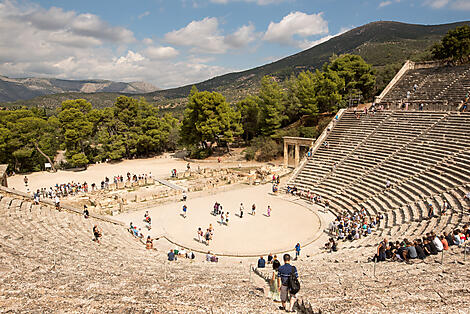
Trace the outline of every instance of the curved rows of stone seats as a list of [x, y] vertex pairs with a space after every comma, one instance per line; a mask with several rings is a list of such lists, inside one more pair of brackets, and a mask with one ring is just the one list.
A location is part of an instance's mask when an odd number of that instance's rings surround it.
[[[370, 216], [384, 215], [377, 236], [419, 236], [424, 232], [432, 230], [439, 232], [469, 222], [469, 202], [463, 197], [467, 190], [470, 182], [470, 171], [467, 166], [470, 155], [470, 114], [449, 112], [379, 112], [374, 115], [383, 118], [374, 130], [360, 139], [358, 144], [353, 144], [347, 149], [339, 151], [322, 146], [313, 156], [311, 160], [322, 160], [330, 168], [327, 174], [319, 176], [315, 165], [303, 168], [291, 183], [303, 191], [309, 191], [329, 200], [331, 211], [337, 215], [346, 211], [353, 212], [364, 207]], [[362, 240], [353, 242], [348, 246], [374, 245], [378, 237], [372, 236]], [[359, 121], [349, 122], [343, 127], [341, 119], [338, 123], [343, 133], [350, 126], [355, 125], [354, 131], [360, 127]], [[453, 208], [444, 216], [440, 216], [444, 199]], [[432, 203], [436, 217], [428, 218], [428, 210]], [[333, 158], [337, 163], [333, 170], [329, 160]], [[387, 180], [391, 182], [391, 188], [386, 188]], [[329, 136], [325, 141], [331, 141]], [[335, 133], [334, 128], [330, 136]]]
[[[230, 267], [199, 261], [179, 260], [171, 264], [166, 261], [166, 253], [147, 249], [121, 226], [64, 211], [58, 212], [53, 206], [32, 204], [30, 200], [6, 193], [0, 193], [0, 306], [2, 312], [121, 312], [125, 311], [173, 313], [180, 312], [248, 312], [259, 313], [272, 312], [277, 306], [260, 297], [260, 292], [249, 282], [248, 265], [235, 264]], [[92, 228], [96, 223], [104, 233], [100, 244], [92, 242]]]
[[[464, 255], [461, 248], [452, 247], [444, 254], [441, 265], [441, 255], [427, 257], [426, 262], [416, 261], [410, 264], [395, 262], [386, 262], [375, 264], [367, 261], [374, 254], [369, 247], [310, 256], [301, 256], [300, 260], [293, 262], [297, 269], [300, 277], [301, 289], [297, 297], [302, 302], [306, 302], [314, 308], [314, 313], [353, 313], [366, 312], [377, 313], [381, 312], [400, 313], [434, 313], [436, 308], [443, 312], [459, 312], [470, 306], [470, 298], [456, 291], [466, 291], [470, 271], [467, 264], [463, 263]], [[269, 269], [259, 270], [264, 278], [270, 277], [271, 273]]]
[[387, 114], [368, 116], [362, 119], [357, 119], [352, 111], [344, 112], [343, 117], [337, 123], [329, 135], [327, 140], [328, 144], [328, 148], [321, 146], [313, 156], [309, 158], [304, 166], [302, 171], [296, 177], [303, 180], [297, 180], [296, 185], [301, 186], [306, 183], [306, 187], [316, 183], [331, 172], [333, 165], [338, 163], [372, 134], [382, 121], [387, 118]]
[[445, 254], [443, 265], [439, 264], [441, 256], [429, 257], [427, 263], [415, 263], [411, 265], [395, 262], [385, 262], [376, 264], [375, 277], [373, 263], [367, 263], [367, 258], [373, 255], [370, 249], [359, 249], [344, 251], [312, 257], [311, 260], [297, 262], [296, 266], [300, 271], [302, 288], [316, 293], [302, 295], [314, 306], [327, 313], [362, 312], [377, 313], [381, 312], [400, 313], [433, 313], [437, 307], [441, 312], [458, 312], [470, 306], [470, 299], [462, 295], [456, 295], [455, 291], [459, 291], [468, 285], [468, 265], [462, 264], [463, 258], [462, 249], [454, 248]]
[[[407, 100], [413, 102], [421, 102], [442, 100], [446, 100], [447, 102], [456, 104], [463, 100], [470, 89], [470, 68], [467, 64], [460, 66], [442, 66], [430, 68], [420, 68], [408, 70], [390, 90], [383, 98], [381, 102], [386, 103], [395, 103]], [[410, 97], [407, 99], [407, 92], [410, 92]]]

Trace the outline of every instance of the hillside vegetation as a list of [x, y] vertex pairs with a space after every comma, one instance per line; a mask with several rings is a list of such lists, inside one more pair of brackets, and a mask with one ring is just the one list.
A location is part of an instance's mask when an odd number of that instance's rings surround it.
[[[352, 54], [333, 55], [320, 69], [302, 71], [283, 80], [272, 76], [262, 76], [260, 90], [231, 105], [221, 93], [199, 90], [192, 86], [181, 120], [168, 113], [163, 114], [156, 105], [148, 103], [143, 97], [139, 100], [124, 96], [118, 96], [112, 107], [97, 109], [84, 99], [64, 100], [58, 109], [37, 108], [0, 111], [0, 163], [8, 163], [10, 171], [21, 172], [41, 169], [46, 161], [50, 163], [59, 150], [65, 150], [66, 163], [64, 167], [80, 167], [92, 162], [144, 157], [179, 148], [183, 145], [190, 153], [192, 157], [203, 158], [214, 153], [214, 148], [228, 150], [232, 144], [246, 146], [245, 155], [246, 159], [269, 160], [276, 157], [281, 151], [282, 137], [289, 136], [317, 137], [328, 122], [328, 118], [340, 108], [344, 108], [360, 95], [365, 99], [371, 98], [377, 86], [374, 70], [361, 56]], [[468, 62], [470, 53], [470, 27], [466, 25], [449, 31], [440, 42], [435, 43], [429, 53], [432, 58], [456, 64]]]
[[[242, 72], [231, 73], [213, 78], [195, 85], [199, 90], [216, 91], [224, 95], [229, 103], [234, 103], [258, 91], [262, 77], [266, 75], [274, 76], [281, 80], [288, 78], [292, 73], [297, 74], [302, 71], [318, 69], [335, 54], [339, 55], [348, 53], [360, 55], [365, 61], [373, 66], [377, 76], [375, 90], [375, 94], [379, 93], [393, 76], [405, 60], [424, 60], [430, 58], [429, 49], [445, 35], [449, 30], [461, 25], [469, 25], [470, 21], [438, 25], [419, 25], [394, 22], [375, 22], [353, 29], [326, 42], [278, 61]], [[26, 101], [17, 102], [13, 105], [18, 105], [58, 107], [66, 99], [82, 98], [92, 103], [97, 107], [104, 107], [112, 105], [117, 95], [113, 93], [100, 93], [96, 94], [76, 93], [65, 93], [39, 97]], [[192, 84], [182, 87], [158, 91], [145, 94], [126, 95], [136, 97], [145, 97], [148, 102], [153, 103], [166, 110], [177, 108], [186, 103]]]
[[128, 83], [105, 80], [69, 80], [49, 78], [11, 78], [0, 75], [0, 102], [22, 100], [26, 100], [38, 96], [56, 94], [58, 98], [63, 93], [83, 93], [83, 94], [104, 92], [109, 93], [120, 93], [139, 94], [151, 92], [158, 90], [158, 88], [148, 83], [142, 82], [132, 82]]
[[[223, 95], [217, 92], [199, 91], [193, 86], [181, 122], [170, 114], [162, 114], [159, 109], [142, 98], [138, 100], [124, 96], [118, 96], [112, 107], [97, 109], [84, 99], [65, 100], [57, 110], [36, 109], [0, 110], [0, 163], [8, 163], [10, 171], [20, 172], [42, 170], [45, 162], [51, 163], [60, 149], [65, 151], [66, 161], [60, 167], [81, 167], [93, 162], [145, 157], [176, 149], [180, 144], [190, 151], [192, 157], [203, 158], [212, 154], [215, 146], [219, 150], [229, 148], [231, 144], [246, 145], [252, 144], [246, 158], [269, 159], [278, 155], [280, 140], [286, 133], [285, 127], [307, 115], [315, 118], [320, 113], [331, 112], [344, 105], [349, 94], [359, 92], [367, 96], [373, 88], [375, 80], [370, 67], [359, 55], [343, 55], [336, 58], [320, 70], [303, 72], [280, 84], [273, 77], [263, 76], [259, 93], [249, 96], [232, 107]], [[301, 131], [313, 137], [320, 131], [313, 125]], [[262, 154], [257, 154], [260, 149]]]

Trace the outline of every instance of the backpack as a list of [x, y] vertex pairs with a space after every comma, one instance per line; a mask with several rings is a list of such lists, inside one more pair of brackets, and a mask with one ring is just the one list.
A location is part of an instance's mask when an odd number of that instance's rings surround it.
[[300, 289], [300, 283], [298, 279], [295, 275], [296, 270], [295, 266], [292, 266], [291, 274], [290, 275], [288, 279], [288, 284], [289, 292], [293, 295], [295, 295]]

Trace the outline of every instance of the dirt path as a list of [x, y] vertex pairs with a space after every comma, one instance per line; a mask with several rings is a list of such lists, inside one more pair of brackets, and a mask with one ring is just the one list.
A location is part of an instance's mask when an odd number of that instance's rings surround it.
[[[164, 156], [145, 159], [127, 160], [116, 163], [106, 163], [90, 165], [87, 170], [77, 172], [60, 170], [55, 173], [43, 171], [44, 172], [37, 172], [27, 175], [30, 183], [28, 183], [30, 191], [42, 188], [47, 188], [59, 184], [71, 182], [87, 182], [88, 184], [95, 183], [99, 186], [100, 183], [106, 176], [112, 180], [113, 176], [120, 175], [124, 176], [129, 172], [133, 174], [148, 174], [151, 172], [153, 177], [160, 178], [166, 178], [170, 176], [171, 169], [175, 169], [179, 172], [185, 171], [187, 162], [181, 159], [173, 158], [168, 154], [162, 155]], [[203, 168], [228, 167], [235, 167], [241, 163], [235, 161], [232, 163], [225, 162], [219, 163], [215, 161], [213, 162], [190, 163], [192, 169]], [[16, 175], [8, 178], [9, 187], [26, 192], [27, 190], [24, 183], [24, 175]], [[248, 165], [264, 165], [261, 163], [252, 162], [254, 163], [243, 163], [243, 166]]]

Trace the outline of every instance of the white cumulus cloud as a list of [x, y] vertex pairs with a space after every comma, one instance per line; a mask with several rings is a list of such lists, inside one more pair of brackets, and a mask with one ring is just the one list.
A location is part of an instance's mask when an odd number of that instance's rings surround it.
[[[290, 13], [286, 16], [278, 23], [272, 22], [269, 24], [268, 28], [263, 37], [265, 41], [273, 42], [285, 45], [303, 46], [306, 38], [316, 35], [328, 34], [328, 22], [322, 18], [322, 13], [314, 14], [307, 14], [299, 11]], [[303, 38], [303, 40], [295, 40], [295, 36]]]
[[169, 43], [181, 46], [190, 46], [192, 52], [202, 52], [218, 54], [225, 53], [226, 51], [226, 46], [224, 43], [224, 37], [220, 34], [218, 18], [213, 17], [207, 17], [199, 21], [193, 21], [183, 28], [165, 34], [165, 40]]
[[392, 4], [392, 1], [383, 1], [379, 3], [379, 8], [385, 7]]
[[449, 9], [465, 11], [470, 11], [470, 0], [424, 0], [423, 5], [428, 6], [434, 9]]
[[254, 26], [251, 22], [250, 24], [241, 26], [239, 29], [232, 34], [226, 36], [224, 41], [228, 45], [233, 48], [239, 48], [243, 47], [256, 40], [259, 36], [259, 34], [255, 33], [255, 28]]
[[[146, 81], [162, 88], [174, 87], [205, 80], [232, 70], [220, 66], [207, 64], [211, 61], [182, 56], [176, 60], [170, 59], [179, 56], [176, 49], [167, 45], [161, 47], [148, 37], [137, 42], [132, 32], [128, 29], [111, 25], [96, 15], [86, 13], [82, 14], [57, 8], [45, 9], [38, 5], [30, 3], [20, 4], [16, 2], [5, 1], [0, 3], [0, 75], [15, 77], [54, 77], [64, 79], [105, 79], [119, 81]], [[221, 38], [221, 46], [227, 46]]]
[[448, 3], [449, 5], [450, 0], [428, 0], [424, 1], [424, 4], [431, 7], [435, 9], [439, 9], [445, 7]]
[[452, 3], [452, 8], [454, 9], [461, 10], [470, 11], [470, 1], [468, 0], [457, 0]]
[[175, 48], [168, 46], [159, 46], [161, 47], [150, 46], [144, 50], [144, 53], [148, 58], [153, 59], [167, 59], [176, 57], [179, 53]]
[[231, 48], [235, 49], [244, 47], [255, 40], [259, 35], [255, 33], [255, 28], [253, 24], [244, 25], [239, 28], [233, 33], [225, 36], [219, 26], [219, 22], [217, 18], [213, 17], [207, 17], [202, 20], [191, 22], [183, 28], [169, 32], [164, 37], [165, 41], [173, 45], [190, 47], [190, 52], [195, 53], [224, 54]]

